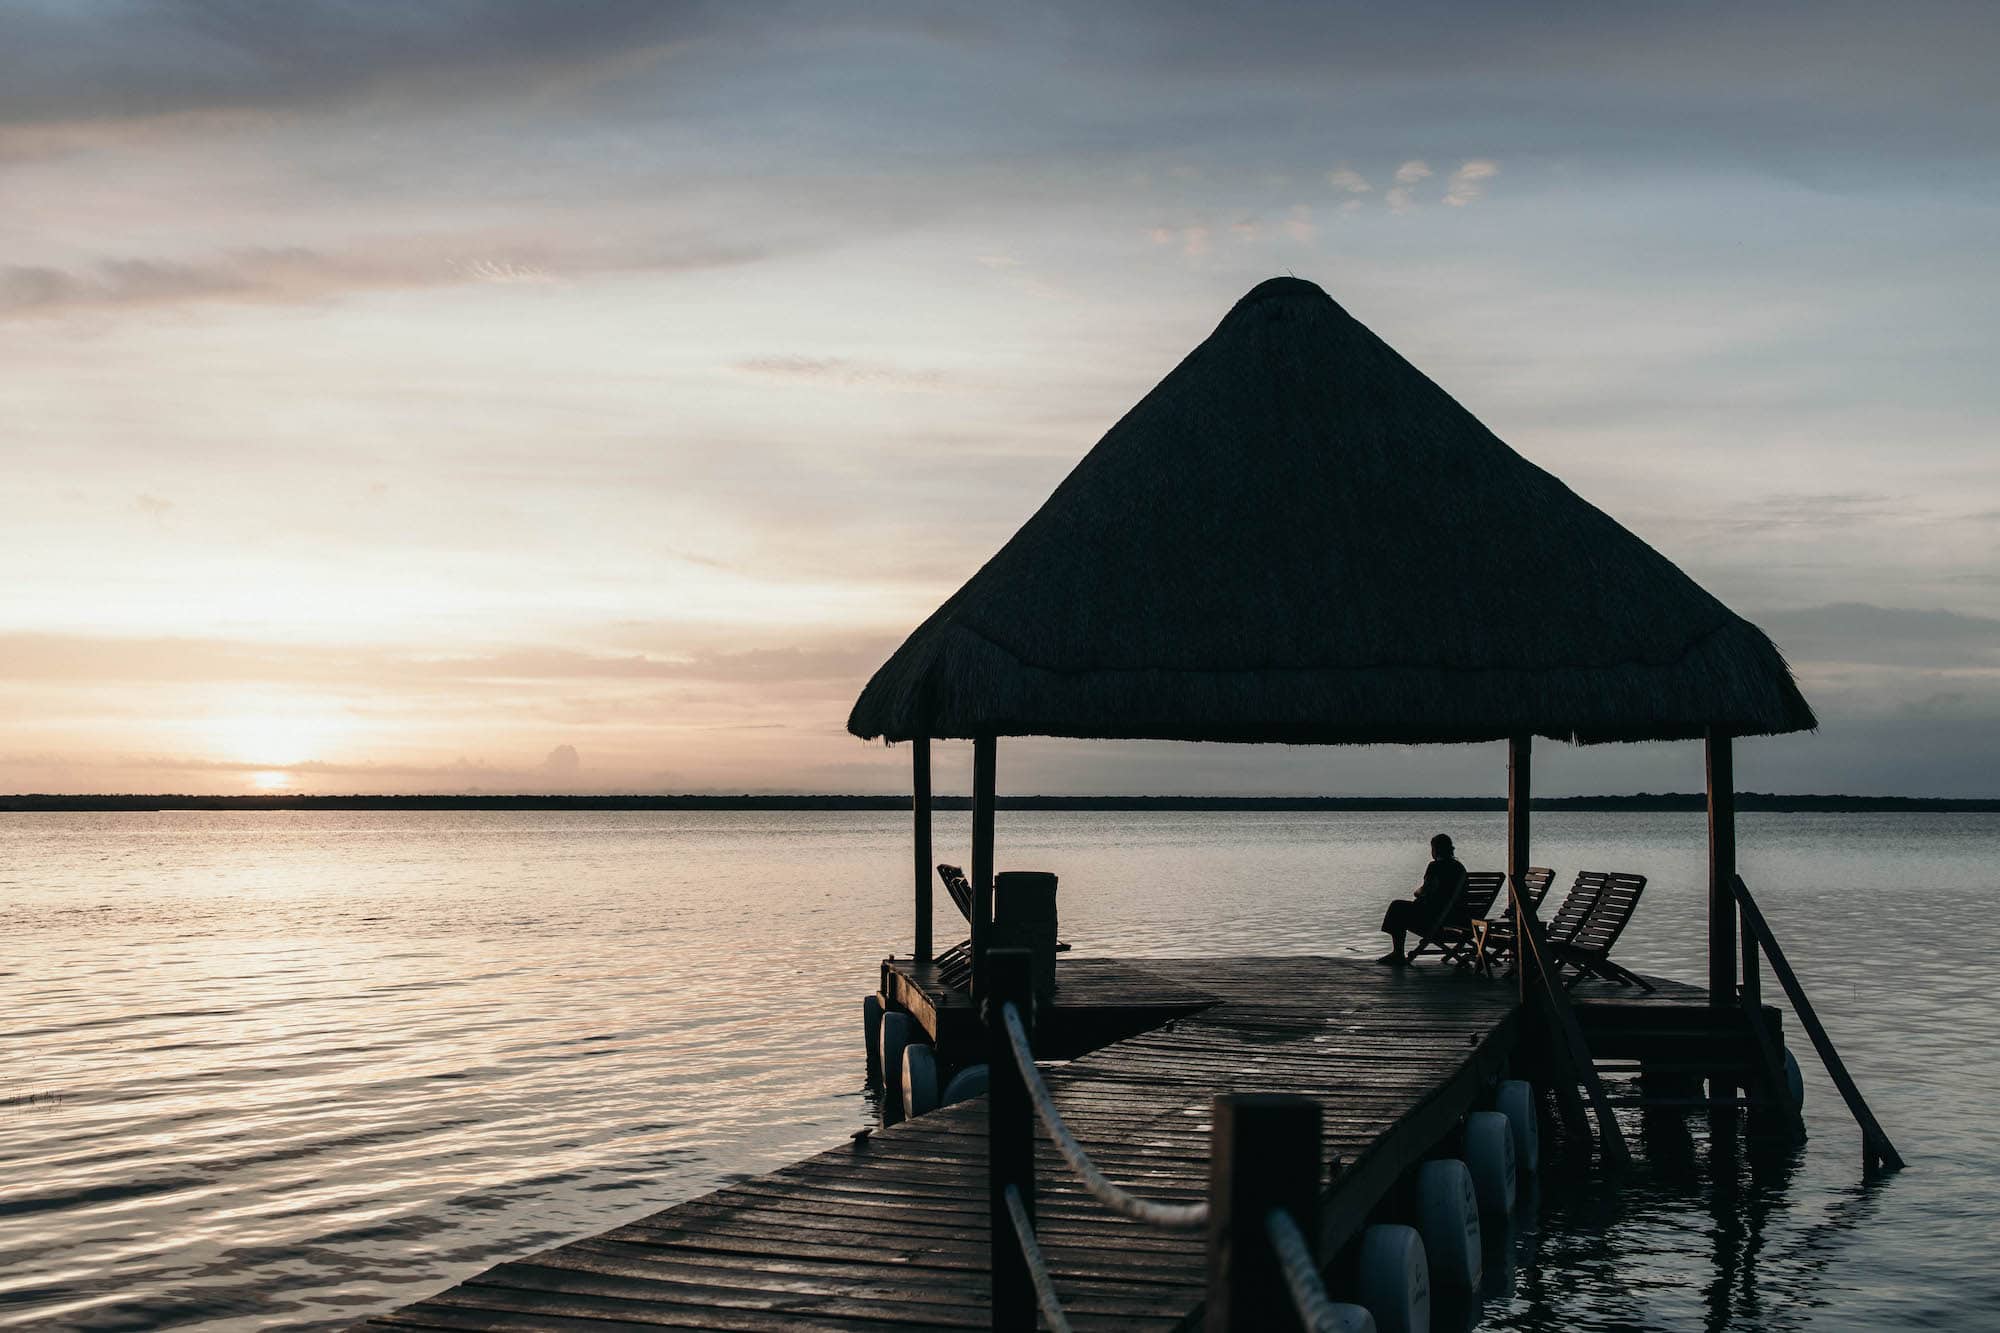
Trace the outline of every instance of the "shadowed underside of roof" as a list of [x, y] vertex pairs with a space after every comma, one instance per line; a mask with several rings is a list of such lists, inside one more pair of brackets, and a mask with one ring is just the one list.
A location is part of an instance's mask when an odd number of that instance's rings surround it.
[[1775, 645], [1637, 537], [1506, 446], [1456, 402], [1309, 282], [1284, 277], [1255, 287], [1192, 354], [1107, 433], [1033, 517], [875, 673], [854, 707], [848, 729], [863, 738], [970, 737], [980, 734], [1313, 743], [1480, 741], [1527, 733], [1580, 741], [1695, 738], [1713, 726], [1740, 735], [1811, 729], [1816, 722]]

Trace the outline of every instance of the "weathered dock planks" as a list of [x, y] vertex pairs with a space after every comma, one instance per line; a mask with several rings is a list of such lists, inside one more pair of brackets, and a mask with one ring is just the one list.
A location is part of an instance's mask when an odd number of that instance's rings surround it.
[[[1327, 1154], [1339, 1164], [1322, 1217], [1322, 1253], [1350, 1235], [1399, 1176], [1480, 1100], [1516, 1040], [1516, 991], [1440, 966], [1393, 970], [1349, 959], [1286, 958], [1061, 961], [1059, 1003], [1097, 997], [1114, 1009], [1136, 997], [1116, 986], [1121, 973], [1180, 1016], [1045, 1072], [1062, 1115], [1103, 1169], [1127, 1188], [1161, 1200], [1194, 1201], [1206, 1191], [1211, 1099], [1220, 1092], [1301, 1092], [1324, 1104]], [[973, 1328], [990, 1326], [985, 1106], [982, 1100], [944, 1109], [598, 1235], [495, 1267], [448, 1291], [365, 1322], [368, 1329], [582, 1330], [687, 1328], [736, 1330]], [[1037, 1232], [1077, 1328], [1179, 1328], [1198, 1314], [1205, 1296], [1202, 1236], [1160, 1233], [1115, 1217], [1085, 1193], [1047, 1143], [1038, 1141]]]

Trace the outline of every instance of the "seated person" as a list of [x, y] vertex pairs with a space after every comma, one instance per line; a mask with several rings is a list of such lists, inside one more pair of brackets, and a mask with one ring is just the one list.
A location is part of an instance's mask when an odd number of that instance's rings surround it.
[[1397, 899], [1390, 903], [1380, 928], [1392, 938], [1393, 950], [1376, 961], [1385, 965], [1402, 966], [1409, 962], [1405, 949], [1405, 932], [1423, 933], [1434, 928], [1446, 913], [1460, 909], [1467, 871], [1455, 857], [1453, 843], [1448, 835], [1438, 834], [1431, 839], [1432, 860], [1413, 899]]

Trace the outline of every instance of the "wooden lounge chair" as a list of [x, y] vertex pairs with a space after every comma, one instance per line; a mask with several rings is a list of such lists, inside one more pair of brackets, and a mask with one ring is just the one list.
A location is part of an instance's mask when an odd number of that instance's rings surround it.
[[[1545, 935], [1551, 940], [1569, 938], [1585, 921], [1602, 887], [1603, 872], [1580, 872], [1554, 917], [1544, 924]], [[1511, 894], [1502, 917], [1472, 923], [1476, 939], [1482, 933], [1485, 941], [1474, 953], [1482, 953], [1485, 966], [1489, 969], [1492, 963], [1513, 956], [1518, 943]], [[1553, 882], [1554, 871], [1544, 867], [1530, 867], [1522, 885], [1522, 892], [1538, 911]]]
[[1504, 871], [1467, 872], [1460, 904], [1455, 912], [1448, 912], [1406, 956], [1413, 961], [1426, 950], [1435, 947], [1444, 960], [1463, 966], [1472, 965], [1474, 936], [1470, 922], [1489, 913], [1505, 882]]
[[[972, 973], [971, 940], [968, 938], [936, 955], [934, 960], [939, 969], [939, 980], [948, 987], [961, 988], [969, 985]], [[969, 925], [973, 918], [973, 891], [968, 878], [960, 867], [939, 862], [936, 869], [948, 895]], [[1071, 945], [1059, 940], [1056, 946], [1058, 952], [1070, 951]]]
[[1565, 965], [1576, 970], [1566, 984], [1571, 988], [1591, 974], [1624, 985], [1636, 985], [1649, 992], [1655, 989], [1643, 978], [1611, 961], [1608, 954], [1631, 919], [1648, 880], [1646, 876], [1620, 873], [1602, 873], [1602, 885], [1587, 918], [1566, 939], [1550, 941], [1550, 969], [1558, 974]]
[[[1538, 912], [1552, 885], [1555, 873], [1552, 869], [1544, 867], [1530, 867], [1525, 875], [1522, 890], [1529, 902]], [[1510, 917], [1513, 913], [1511, 897], [1504, 913]]]

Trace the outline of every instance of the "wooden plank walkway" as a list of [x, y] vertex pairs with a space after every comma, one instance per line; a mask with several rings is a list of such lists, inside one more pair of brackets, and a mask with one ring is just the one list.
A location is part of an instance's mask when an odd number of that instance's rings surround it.
[[[592, 1237], [498, 1266], [446, 1292], [365, 1322], [365, 1329], [548, 1330], [552, 1333], [606, 1333], [607, 1329], [868, 1330], [989, 1327], [984, 1099], [944, 1109]], [[1328, 1156], [1342, 1160], [1324, 1212], [1323, 1253], [1359, 1227], [1380, 1196], [1482, 1096], [1516, 1039], [1515, 989], [1431, 965], [1398, 971], [1344, 958], [1149, 959], [1136, 966], [1166, 984], [1165, 994], [1213, 996], [1211, 1006], [1045, 1072], [1057, 1104], [1081, 1141], [1113, 1179], [1148, 1197], [1189, 1202], [1205, 1194], [1211, 1098], [1222, 1091], [1289, 1091], [1317, 1096], [1325, 1107]], [[1078, 1328], [1177, 1328], [1199, 1317], [1205, 1285], [1202, 1235], [1157, 1232], [1114, 1216], [1087, 1194], [1045, 1141], [1038, 1142], [1038, 1229], [1059, 1290]], [[1093, 964], [1062, 962], [1079, 980]]]

